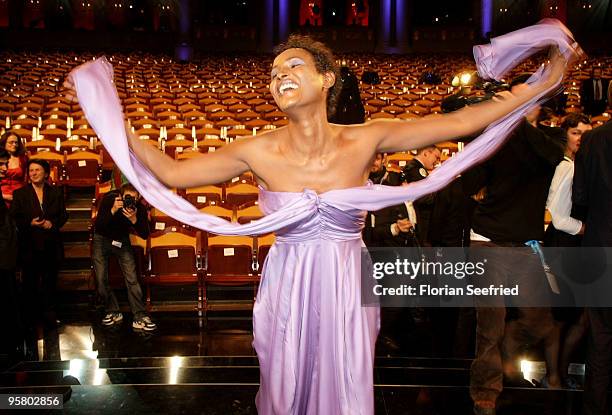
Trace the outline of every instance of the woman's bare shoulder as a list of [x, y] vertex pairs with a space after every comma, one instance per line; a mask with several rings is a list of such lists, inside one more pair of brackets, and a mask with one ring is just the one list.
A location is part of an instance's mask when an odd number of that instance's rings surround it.
[[375, 147], [377, 140], [381, 133], [376, 127], [376, 123], [372, 124], [372, 120], [362, 124], [340, 125], [332, 124], [337, 134], [347, 146], [355, 144], [364, 149], [371, 143], [372, 150]]
[[345, 125], [335, 124], [331, 124], [341, 135], [347, 139], [360, 139], [364, 137], [370, 136], [378, 129], [385, 125], [389, 122], [392, 122], [396, 120], [384, 120], [388, 122], [378, 122], [381, 120], [370, 120], [360, 124], [353, 124]]
[[277, 148], [279, 142], [286, 133], [284, 127], [273, 130], [268, 130], [265, 132], [259, 133], [255, 136], [248, 136], [235, 141], [232, 145], [237, 145], [240, 149], [240, 151], [246, 158], [259, 157], [264, 154], [269, 154], [273, 149]]

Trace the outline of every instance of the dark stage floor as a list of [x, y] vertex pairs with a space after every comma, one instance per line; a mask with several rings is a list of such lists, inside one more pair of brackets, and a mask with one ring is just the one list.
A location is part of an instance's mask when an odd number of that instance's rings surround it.
[[[160, 328], [156, 333], [144, 335], [132, 332], [129, 314], [120, 326], [109, 329], [100, 327], [98, 314], [85, 312], [59, 316], [63, 324], [56, 330], [48, 330], [38, 343], [41, 360], [17, 362], [0, 374], [0, 394], [33, 393], [61, 393], [65, 400], [63, 413], [72, 414], [256, 414], [254, 400], [259, 380], [258, 363], [252, 348], [251, 321], [247, 314], [210, 319], [206, 325], [195, 314], [157, 313], [152, 315]], [[409, 352], [391, 349], [380, 340], [375, 367], [376, 414], [402, 415], [471, 414], [471, 406], [468, 392], [470, 359], [420, 357], [408, 357]], [[581, 391], [507, 387], [500, 398], [499, 414], [555, 414], [579, 414]], [[526, 367], [536, 370], [528, 377], [538, 377], [538, 363], [525, 363]], [[48, 410], [38, 410], [33, 413], [54, 413]]]

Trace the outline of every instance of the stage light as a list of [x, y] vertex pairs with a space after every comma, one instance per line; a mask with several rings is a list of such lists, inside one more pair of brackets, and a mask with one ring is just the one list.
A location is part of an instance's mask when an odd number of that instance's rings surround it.
[[69, 363], [69, 370], [67, 374], [68, 375], [72, 376], [78, 379], [78, 378], [82, 376], [83, 371], [84, 367], [84, 361], [81, 359], [72, 359]]
[[519, 360], [520, 368], [524, 379], [530, 382], [533, 382], [533, 380], [539, 381], [546, 376], [547, 371], [545, 362], [541, 361], [527, 360], [527, 358], [522, 358]]
[[467, 86], [471, 86], [475, 84], [478, 79], [477, 74], [473, 71], [464, 71], [466, 72], [461, 72], [454, 76], [451, 83], [452, 87]]
[[[93, 377], [92, 385], [96, 385], [95, 386], [111, 384], [112, 383], [108, 377], [106, 369], [99, 369], [99, 367], [95, 369]], [[98, 362], [98, 367], [99, 365], [99, 360]]]
[[178, 382], [179, 369], [182, 367], [183, 363], [183, 357], [179, 356], [174, 356], [169, 358], [170, 362], [169, 379], [168, 383], [171, 384], [177, 384]]
[[525, 374], [525, 373], [534, 371], [533, 362], [523, 359], [521, 361], [520, 359], [520, 364], [521, 372]]

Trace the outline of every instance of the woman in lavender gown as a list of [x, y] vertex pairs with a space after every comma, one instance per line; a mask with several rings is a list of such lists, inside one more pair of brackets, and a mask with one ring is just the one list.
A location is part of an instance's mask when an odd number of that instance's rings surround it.
[[[373, 376], [374, 349], [379, 327], [379, 308], [361, 306], [361, 234], [366, 210], [374, 210], [431, 192], [431, 185], [436, 179], [449, 182], [456, 173], [429, 179], [430, 186], [416, 185], [408, 195], [407, 190], [367, 184], [368, 173], [376, 153], [411, 150], [480, 131], [503, 116], [539, 98], [560, 82], [567, 59], [558, 53], [552, 60], [544, 78], [514, 94], [503, 93], [492, 101], [446, 115], [422, 118], [411, 122], [380, 120], [349, 126], [329, 124], [328, 116], [340, 87], [337, 67], [332, 53], [322, 44], [306, 37], [294, 36], [278, 48], [271, 71], [270, 90], [277, 104], [290, 120], [288, 126], [222, 147], [219, 151], [178, 162], [128, 132], [121, 132], [119, 102], [111, 82], [112, 70], [106, 61], [77, 68], [66, 81], [69, 97], [79, 100], [87, 117], [103, 142], [114, 143], [107, 147], [122, 170], [150, 202], [180, 220], [213, 232], [228, 234], [254, 234], [275, 231], [276, 241], [266, 260], [254, 311], [254, 345], [259, 359], [261, 385], [255, 402], [261, 415], [349, 415], [374, 413]], [[260, 188], [260, 207], [266, 215], [262, 220], [241, 226], [202, 215], [167, 192], [161, 186], [185, 188], [223, 182], [248, 171], [253, 171]], [[127, 139], [117, 141], [116, 136], [127, 133]]]

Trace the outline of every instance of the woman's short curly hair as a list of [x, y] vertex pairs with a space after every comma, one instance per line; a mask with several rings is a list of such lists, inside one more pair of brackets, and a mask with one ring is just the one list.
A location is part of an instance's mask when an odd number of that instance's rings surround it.
[[317, 71], [322, 74], [329, 72], [335, 73], [335, 84], [329, 89], [327, 99], [327, 111], [328, 117], [335, 113], [338, 99], [342, 87], [342, 83], [340, 69], [336, 62], [335, 58], [331, 49], [321, 42], [314, 39], [308, 36], [293, 34], [283, 43], [274, 48], [275, 55], [278, 55], [286, 50], [296, 48], [305, 50], [310, 53], [314, 60]]

